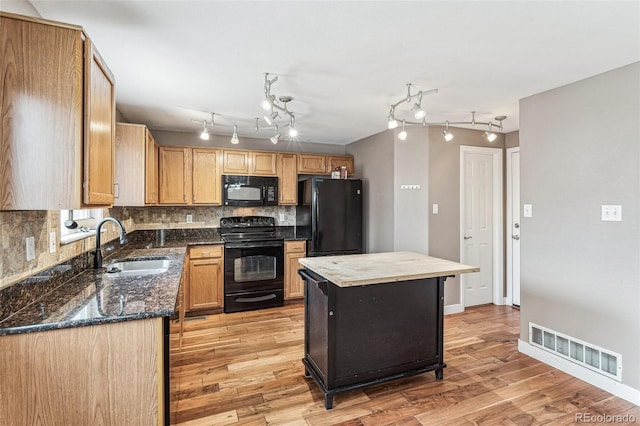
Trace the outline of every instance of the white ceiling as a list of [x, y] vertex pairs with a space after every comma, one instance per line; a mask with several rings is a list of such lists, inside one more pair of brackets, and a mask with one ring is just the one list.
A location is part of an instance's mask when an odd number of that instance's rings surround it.
[[[240, 137], [270, 137], [274, 131], [267, 129], [255, 133], [253, 117], [262, 116], [263, 72], [280, 76], [271, 89], [276, 96], [289, 95], [294, 98], [288, 108], [295, 112], [300, 141], [345, 144], [384, 130], [390, 105], [406, 96], [406, 83], [412, 82], [415, 90], [439, 89], [439, 93], [423, 98], [429, 121], [469, 121], [473, 109], [479, 122], [505, 114], [504, 132], [517, 130], [519, 99], [640, 60], [640, 1], [501, 1], [99, 1], [68, 1], [30, 0], [43, 18], [83, 25], [116, 77], [117, 106], [127, 120], [158, 129], [199, 132], [201, 125], [190, 121], [209, 119], [212, 110], [221, 124], [238, 123]], [[219, 126], [212, 133], [230, 134], [230, 128]]]

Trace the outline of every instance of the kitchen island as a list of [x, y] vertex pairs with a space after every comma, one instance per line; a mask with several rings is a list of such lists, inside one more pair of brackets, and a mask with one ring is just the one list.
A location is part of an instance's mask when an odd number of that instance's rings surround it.
[[443, 345], [444, 283], [447, 277], [476, 271], [480, 268], [410, 252], [384, 253], [303, 258], [299, 261], [306, 268], [298, 271], [305, 281], [305, 351], [303, 360], [306, 377], [313, 377], [325, 394], [325, 408], [332, 408], [334, 395], [373, 384], [434, 370], [437, 380], [442, 380], [444, 367]]

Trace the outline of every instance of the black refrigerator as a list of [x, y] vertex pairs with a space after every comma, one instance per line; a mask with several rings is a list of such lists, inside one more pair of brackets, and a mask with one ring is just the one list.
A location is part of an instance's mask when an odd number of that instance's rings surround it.
[[315, 177], [299, 181], [298, 194], [298, 204], [296, 210], [296, 222], [297, 226], [308, 231], [307, 256], [315, 256], [353, 254], [363, 253], [363, 201], [362, 181], [358, 179], [332, 179]]

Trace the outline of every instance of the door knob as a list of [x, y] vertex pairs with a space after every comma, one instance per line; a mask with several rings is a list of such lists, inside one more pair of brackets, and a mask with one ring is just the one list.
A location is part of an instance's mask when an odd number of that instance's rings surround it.
[[516, 229], [520, 227], [519, 223], [515, 223], [514, 226]]
[[519, 240], [520, 238], [520, 236], [518, 235], [514, 235], [511, 237], [515, 240]]
[[470, 236], [464, 236], [464, 240], [467, 240], [473, 238]]

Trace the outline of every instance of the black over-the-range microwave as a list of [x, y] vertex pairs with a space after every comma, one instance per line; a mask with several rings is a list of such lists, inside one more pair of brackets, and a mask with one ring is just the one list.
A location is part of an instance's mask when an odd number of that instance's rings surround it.
[[278, 177], [272, 177], [244, 176], [232, 175], [222, 175], [223, 206], [241, 206], [245, 207], [258, 206], [274, 206], [278, 205]]

